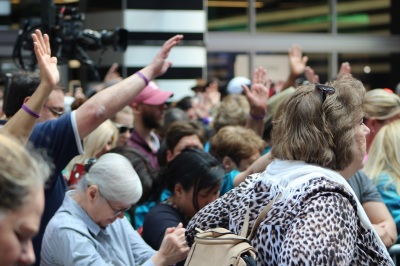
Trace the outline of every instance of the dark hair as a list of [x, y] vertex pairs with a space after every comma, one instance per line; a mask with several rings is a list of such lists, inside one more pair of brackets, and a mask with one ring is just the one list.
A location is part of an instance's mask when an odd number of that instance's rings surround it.
[[178, 121], [171, 124], [166, 133], [165, 138], [166, 146], [167, 150], [171, 150], [172, 151], [181, 139], [186, 136], [197, 135], [202, 143], [204, 144], [204, 131], [202, 127], [197, 123], [193, 122], [182, 121]]
[[199, 207], [197, 197], [199, 191], [206, 188], [212, 188], [220, 184], [224, 178], [225, 172], [219, 161], [211, 155], [199, 149], [188, 148], [184, 150], [171, 161], [167, 165], [161, 175], [166, 182], [168, 190], [174, 191], [175, 185], [179, 183], [186, 192], [193, 188], [193, 205], [196, 210], [199, 210]]
[[26, 97], [32, 96], [32, 95], [40, 84], [40, 76], [36, 73], [24, 71], [19, 72], [12, 75], [11, 82], [10, 86], [8, 90], [7, 97], [5, 97], [4, 102], [3, 110], [7, 117], [12, 117], [21, 107]]
[[189, 122], [190, 120], [187, 114], [182, 110], [178, 108], [170, 108], [166, 110], [164, 116], [164, 122], [162, 131], [160, 133], [162, 134], [160, 134], [162, 138], [166, 135], [166, 133], [171, 125], [175, 122], [178, 121], [185, 121]]
[[175, 106], [180, 109], [184, 111], [185, 111], [193, 107], [192, 102], [192, 97], [188, 96], [184, 97], [180, 100], [177, 102]]

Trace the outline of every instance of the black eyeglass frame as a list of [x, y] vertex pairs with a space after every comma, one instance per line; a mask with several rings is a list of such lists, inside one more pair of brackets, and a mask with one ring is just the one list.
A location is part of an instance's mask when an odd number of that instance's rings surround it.
[[315, 87], [321, 91], [322, 93], [322, 104], [325, 101], [327, 93], [328, 94], [330, 95], [335, 93], [335, 89], [334, 87], [322, 84], [315, 84]]
[[103, 197], [103, 199], [107, 202], [109, 206], [112, 210], [114, 214], [114, 216], [118, 216], [122, 213], [124, 213], [130, 210], [132, 206], [122, 209], [119, 210], [114, 208], [107, 199]]

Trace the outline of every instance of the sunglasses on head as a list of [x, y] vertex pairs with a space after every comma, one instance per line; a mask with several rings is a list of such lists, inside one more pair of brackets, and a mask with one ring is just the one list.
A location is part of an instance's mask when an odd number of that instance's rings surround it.
[[331, 94], [335, 93], [335, 89], [334, 87], [322, 84], [315, 84], [315, 86], [322, 94], [322, 104], [325, 101], [326, 97], [327, 94], [331, 95]]

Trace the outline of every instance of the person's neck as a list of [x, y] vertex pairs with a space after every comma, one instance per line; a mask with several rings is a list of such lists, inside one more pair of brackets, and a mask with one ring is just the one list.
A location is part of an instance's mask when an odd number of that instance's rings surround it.
[[[144, 139], [147, 140], [145, 141], [151, 140], [150, 132], [153, 130], [144, 126], [140, 121], [136, 121], [136, 119], [135, 118], [134, 127], [135, 131]], [[139, 120], [138, 118], [137, 120]]]

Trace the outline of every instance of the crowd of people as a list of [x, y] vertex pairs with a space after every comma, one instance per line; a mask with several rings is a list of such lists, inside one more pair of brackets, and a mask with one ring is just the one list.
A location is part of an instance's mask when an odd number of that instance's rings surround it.
[[[52, 57], [48, 36], [37, 30], [32, 36], [40, 73], [13, 73], [8, 94], [3, 106], [4, 117], [0, 133], [0, 265], [184, 265], [198, 229], [204, 230], [221, 227], [240, 235], [246, 214], [249, 209], [249, 230], [253, 227], [257, 216], [270, 201], [274, 204], [260, 224], [250, 244], [257, 250], [257, 265], [395, 265], [387, 249], [399, 241], [400, 219], [400, 97], [392, 91], [377, 89], [366, 91], [361, 81], [352, 77], [349, 63], [343, 63], [336, 79], [322, 84], [298, 45], [289, 49], [289, 75], [286, 81], [275, 84], [262, 67], [256, 67], [251, 78], [238, 77], [228, 84], [227, 95], [222, 95], [216, 80], [193, 87], [193, 94], [173, 103], [169, 100], [173, 93], [161, 89], [155, 79], [168, 71], [172, 64], [168, 59], [169, 52], [184, 38], [180, 34], [168, 39], [147, 66], [124, 79], [118, 74], [118, 65], [114, 64], [104, 78], [104, 82], [95, 88], [76, 90], [71, 103], [58, 84], [60, 79], [56, 58]], [[297, 85], [298, 77], [304, 74], [306, 80]]]

